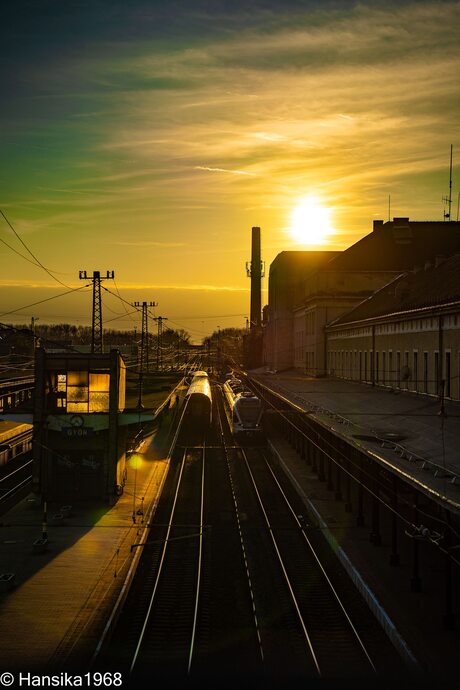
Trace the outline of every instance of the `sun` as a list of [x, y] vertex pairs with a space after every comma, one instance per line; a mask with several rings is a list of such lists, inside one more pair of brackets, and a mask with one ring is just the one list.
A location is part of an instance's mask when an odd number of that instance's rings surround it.
[[321, 244], [327, 241], [328, 236], [332, 234], [334, 230], [331, 224], [331, 210], [321, 205], [317, 198], [312, 196], [302, 198], [291, 214], [291, 221], [290, 232], [293, 238], [302, 244], [311, 245]]

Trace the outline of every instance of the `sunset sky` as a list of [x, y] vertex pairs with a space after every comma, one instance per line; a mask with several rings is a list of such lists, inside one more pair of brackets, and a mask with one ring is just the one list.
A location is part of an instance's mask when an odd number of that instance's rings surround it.
[[[249, 285], [244, 264], [250, 257], [251, 226], [261, 226], [263, 257], [268, 265], [281, 250], [344, 249], [371, 230], [374, 218], [388, 219], [388, 198], [391, 194], [391, 216], [408, 216], [414, 220], [443, 220], [443, 196], [448, 195], [450, 144], [454, 145], [453, 220], [457, 213], [460, 142], [460, 2], [363, 2], [316, 0], [153, 0], [142, 2], [87, 0], [20, 0], [1, 10], [0, 208], [35, 257], [65, 286], [80, 287], [79, 270], [115, 270], [115, 280], [103, 284], [126, 300], [157, 300], [156, 314], [170, 318], [169, 325], [188, 329], [196, 341], [218, 327], [244, 326], [249, 310]], [[91, 289], [29, 308], [29, 304], [67, 291], [43, 269], [16, 254], [5, 242], [33, 262], [33, 258], [0, 216], [0, 322], [27, 323], [32, 315], [44, 322], [91, 323]], [[299, 222], [298, 207], [308, 199], [327, 214], [332, 231], [320, 239], [307, 229], [319, 219], [304, 213], [307, 228], [304, 235], [291, 227]], [[106, 327], [131, 328], [140, 319], [127, 316], [120, 300], [104, 292], [104, 319]]]

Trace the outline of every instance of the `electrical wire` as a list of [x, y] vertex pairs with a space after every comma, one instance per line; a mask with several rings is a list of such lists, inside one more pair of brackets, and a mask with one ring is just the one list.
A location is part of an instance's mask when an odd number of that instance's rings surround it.
[[123, 305], [125, 309], [126, 315], [129, 315], [132, 322], [134, 323], [134, 320], [130, 315], [135, 312], [128, 312], [126, 308], [125, 304], [122, 298], [121, 297], [118, 287], [114, 278], [113, 280], [114, 284], [118, 297], [122, 302]]
[[15, 253], [26, 261], [30, 263], [35, 266], [39, 267], [39, 264], [38, 264], [22, 254], [22, 253], [18, 251], [4, 240], [3, 238], [0, 238], [0, 242], [2, 243]]
[[182, 319], [183, 318], [189, 320], [193, 320], [197, 319], [208, 320], [219, 318], [227, 318], [246, 317], [248, 314], [223, 314], [219, 315], [197, 316], [179, 315], [175, 315], [174, 318], [178, 318]]
[[[325, 455], [329, 459], [342, 470], [387, 508], [394, 513], [405, 523], [416, 530], [417, 526], [412, 523], [408, 520], [362, 482], [344, 467], [338, 463], [336, 459], [317, 443], [303, 430], [298, 427], [298, 426], [271, 403], [259, 388], [259, 394], [265, 401], [272, 408], [289, 424]], [[341, 457], [349, 462], [353, 467], [370, 480], [376, 482], [375, 477], [358, 465], [348, 456], [338, 448], [331, 443], [318, 429], [314, 432], [321, 441], [330, 447]], [[425, 516], [430, 517], [434, 520], [448, 527], [456, 536], [460, 538], [460, 534], [443, 520], [430, 515], [425, 512]], [[399, 495], [399, 502], [404, 504], [409, 507], [414, 507]], [[384, 487], [383, 483], [376, 480], [381, 487]], [[419, 512], [422, 512], [419, 508]]]
[[[126, 304], [131, 307], [133, 307], [133, 304], [129, 302], [109, 289], [102, 285], [101, 286], [102, 289], [118, 299], [122, 302]], [[140, 312], [143, 311], [139, 308], [136, 308], [136, 311]]]
[[8, 219], [1, 208], [0, 213], [6, 222], [17, 238], [32, 257], [35, 261], [37, 265], [43, 269], [50, 277], [64, 287], [70, 290], [73, 289], [54, 276], [52, 272], [43, 265], [40, 261], [27, 246]]
[[[78, 352], [73, 346], [64, 345], [60, 342], [51, 340], [47, 338], [38, 336], [30, 329], [21, 327], [22, 328], [15, 327], [11, 325], [0, 323], [0, 327], [6, 330], [15, 331], [13, 332], [19, 333], [34, 339], [38, 337], [45, 342], [50, 344], [59, 346], [61, 348], [69, 350], [69, 351]], [[25, 362], [21, 364], [26, 365], [30, 362]], [[20, 367], [14, 366], [13, 369], [17, 369]], [[16, 355], [24, 357], [26, 355]], [[62, 294], [68, 294], [67, 292]], [[81, 288], [75, 288], [78, 289], [83, 289]]]
[[[30, 307], [36, 306], [69, 294], [90, 287], [90, 283], [76, 288], [69, 288], [66, 292], [32, 303], [16, 309], [1, 313], [0, 316], [1, 317], [19, 312]], [[6, 324], [0, 324], [4, 326]]]
[[[119, 314], [121, 315], [104, 321], [105, 324], [114, 321], [124, 318], [127, 315], [138, 313], [138, 310], [134, 310], [125, 314]], [[128, 330], [127, 333], [131, 333], [132, 332]]]

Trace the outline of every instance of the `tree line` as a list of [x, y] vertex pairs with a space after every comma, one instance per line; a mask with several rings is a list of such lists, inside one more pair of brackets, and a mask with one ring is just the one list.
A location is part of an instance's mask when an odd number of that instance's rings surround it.
[[[34, 342], [47, 348], [71, 347], [86, 346], [91, 345], [92, 335], [92, 328], [88, 326], [76, 325], [67, 323], [49, 324], [43, 323], [39, 324], [35, 323], [33, 331], [30, 324], [0, 324], [0, 354], [29, 354], [33, 352]], [[103, 338], [105, 346], [114, 348], [129, 347], [135, 348], [141, 343], [142, 335], [137, 329], [127, 330], [103, 329]], [[162, 347], [185, 347], [189, 345], [191, 338], [190, 334], [184, 329], [168, 329], [163, 330], [161, 343]], [[157, 344], [157, 336], [149, 333], [149, 343]]]

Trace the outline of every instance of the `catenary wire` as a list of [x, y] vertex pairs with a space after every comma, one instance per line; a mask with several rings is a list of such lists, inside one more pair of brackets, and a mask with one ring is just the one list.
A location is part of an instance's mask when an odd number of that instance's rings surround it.
[[14, 314], [30, 307], [39, 305], [55, 299], [59, 297], [65, 296], [73, 292], [76, 292], [84, 289], [90, 287], [90, 283], [76, 288], [69, 288], [66, 292], [58, 294], [48, 298], [20, 307], [16, 309], [1, 313], [0, 317], [7, 315]]
[[33, 258], [38, 266], [42, 268], [51, 278], [67, 289], [71, 290], [72, 288], [64, 283], [59, 279], [55, 277], [51, 271], [44, 266], [28, 247], [19, 235], [15, 229], [2, 210], [0, 208], [0, 213], [17, 238]]

